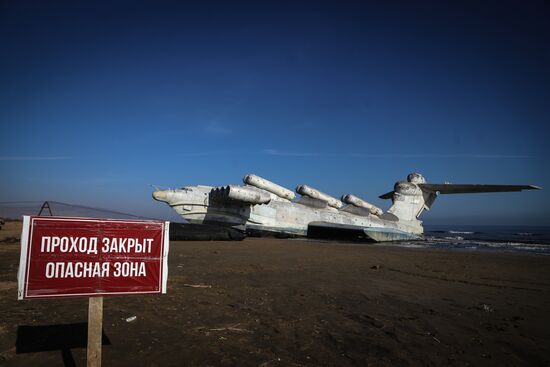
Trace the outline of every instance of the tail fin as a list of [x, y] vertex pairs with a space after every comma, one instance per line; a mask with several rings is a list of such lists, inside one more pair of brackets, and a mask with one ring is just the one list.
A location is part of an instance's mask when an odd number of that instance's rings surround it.
[[393, 191], [387, 193], [380, 196], [381, 199], [392, 199], [393, 204], [387, 212], [396, 216], [401, 220], [409, 221], [416, 220], [420, 216], [424, 209], [429, 210], [437, 197], [441, 194], [483, 193], [494, 192], [515, 192], [525, 190], [538, 190], [542, 187], [531, 185], [492, 185], [470, 184], [430, 184], [426, 183], [424, 177], [417, 173], [412, 173], [407, 177], [407, 181], [401, 181], [396, 183]]

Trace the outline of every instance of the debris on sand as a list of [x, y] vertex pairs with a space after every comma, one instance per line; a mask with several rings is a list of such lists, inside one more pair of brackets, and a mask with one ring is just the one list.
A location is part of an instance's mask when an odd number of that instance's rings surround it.
[[430, 332], [426, 332], [424, 333], [419, 333], [419, 335], [423, 335], [431, 337], [433, 340], [440, 344], [442, 342], [435, 336], [436, 335]]
[[212, 286], [211, 285], [197, 284], [184, 284], [182, 285], [186, 287], [197, 288], [212, 288]]
[[490, 313], [488, 312], [494, 312], [494, 309], [488, 305], [486, 304], [482, 304], [482, 307], [483, 311]]
[[223, 327], [209, 329], [209, 331], [227, 331], [245, 333], [253, 333], [253, 331], [246, 329], [238, 327], [240, 324], [238, 323], [236, 324], [230, 325]]
[[137, 318], [137, 316], [132, 316], [125, 319], [125, 321], [129, 323], [130, 322], [132, 322], [136, 320]]
[[269, 360], [260, 364], [259, 367], [267, 367], [273, 362], [281, 362], [281, 358], [277, 358], [275, 359]]

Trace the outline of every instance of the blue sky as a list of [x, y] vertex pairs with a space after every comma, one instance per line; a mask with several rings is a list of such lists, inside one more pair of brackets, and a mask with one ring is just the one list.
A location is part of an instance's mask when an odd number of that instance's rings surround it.
[[[0, 13], [0, 138], [0, 201], [51, 200], [104, 207], [149, 216], [171, 216], [170, 208], [152, 200], [150, 184], [172, 187], [196, 184], [222, 185], [239, 182], [244, 174], [254, 172], [290, 188], [305, 182], [335, 196], [351, 192], [387, 209], [388, 203], [376, 198], [413, 170], [423, 173], [430, 182], [535, 184], [550, 188], [548, 136], [550, 109], [550, 43], [549, 8], [542, 2], [359, 2], [89, 2], [22, 2], [3, 3]], [[424, 218], [427, 223], [550, 224], [550, 200], [546, 190], [522, 193], [444, 196]]]

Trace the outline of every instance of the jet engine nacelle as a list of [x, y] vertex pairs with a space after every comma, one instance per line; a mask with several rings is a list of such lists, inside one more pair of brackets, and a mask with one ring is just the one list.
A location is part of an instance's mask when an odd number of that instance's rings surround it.
[[367, 202], [362, 199], [351, 194], [347, 194], [342, 196], [342, 200], [344, 203], [353, 205], [357, 207], [361, 207], [367, 209], [372, 214], [379, 216], [383, 214], [383, 211], [379, 208]]
[[265, 204], [270, 202], [271, 196], [267, 193], [253, 188], [238, 186], [231, 185], [222, 187], [212, 190], [212, 198], [215, 200], [219, 200], [224, 201], [228, 199], [247, 203], [252, 204]]
[[243, 180], [244, 183], [267, 191], [275, 195], [284, 199], [291, 200], [295, 199], [295, 195], [292, 191], [263, 178], [253, 174], [249, 174], [244, 177]]
[[342, 208], [344, 204], [339, 200], [329, 195], [310, 187], [306, 185], [301, 185], [296, 188], [296, 192], [301, 195], [324, 201], [330, 206], [338, 209]]

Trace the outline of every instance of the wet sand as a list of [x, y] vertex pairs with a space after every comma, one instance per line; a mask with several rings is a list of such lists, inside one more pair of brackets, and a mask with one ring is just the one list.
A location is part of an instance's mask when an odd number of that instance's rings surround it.
[[[133, 296], [104, 298], [104, 333], [111, 344], [103, 346], [103, 366], [340, 366], [441, 365], [546, 366], [550, 364], [550, 257], [541, 255], [433, 250], [298, 240], [264, 239], [248, 239], [238, 242], [170, 242], [168, 294], [158, 296]], [[0, 233], [0, 364], [11, 366], [34, 366], [85, 365], [86, 349], [50, 335], [42, 344], [26, 345], [22, 334], [35, 333], [38, 338], [49, 329], [40, 326], [82, 323], [87, 321], [87, 299], [16, 301], [16, 276], [19, 259], [19, 244], [9, 239], [11, 231], [18, 236], [16, 225], [8, 221]], [[138, 318], [130, 323], [125, 320], [133, 315]], [[79, 338], [76, 328], [73, 332], [73, 341]], [[203, 285], [208, 287], [196, 288], [189, 285]], [[54, 350], [41, 351], [53, 346]]]

